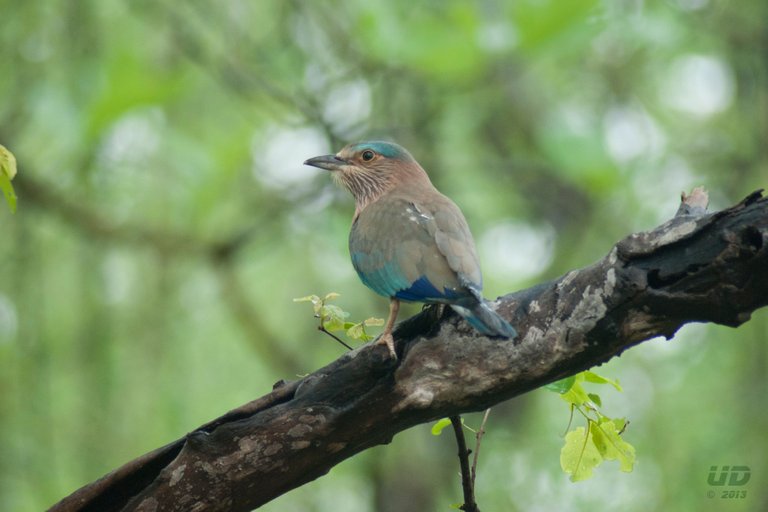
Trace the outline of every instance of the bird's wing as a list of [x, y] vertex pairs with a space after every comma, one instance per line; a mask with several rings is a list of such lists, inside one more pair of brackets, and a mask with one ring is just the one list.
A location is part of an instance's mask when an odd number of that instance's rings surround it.
[[[434, 239], [438, 250], [446, 260], [447, 264], [455, 273], [462, 285], [469, 287], [478, 292], [482, 289], [482, 278], [474, 241], [464, 216], [456, 204], [445, 196], [440, 194], [421, 204], [413, 203], [417, 208], [426, 211], [422, 217], [430, 230], [434, 229]], [[432, 216], [433, 220], [425, 218]]]
[[411, 301], [435, 302], [449, 302], [465, 297], [481, 288], [481, 278], [473, 241], [461, 212], [452, 202], [442, 195], [429, 201], [417, 201], [412, 198], [391, 196], [383, 198], [367, 206], [356, 219], [350, 234], [350, 251], [354, 266], [363, 282], [379, 294]]

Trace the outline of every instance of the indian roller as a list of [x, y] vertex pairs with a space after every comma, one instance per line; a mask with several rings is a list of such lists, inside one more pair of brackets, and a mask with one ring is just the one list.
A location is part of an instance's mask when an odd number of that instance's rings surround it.
[[492, 309], [482, 295], [482, 277], [474, 242], [465, 218], [457, 205], [434, 187], [425, 171], [406, 149], [392, 142], [370, 141], [350, 144], [334, 155], [319, 156], [306, 160], [303, 164], [331, 171], [335, 181], [351, 192], [356, 203], [349, 239], [349, 249], [353, 265], [363, 283], [377, 293], [390, 299], [389, 315], [383, 332], [375, 344], [386, 345], [391, 355], [396, 358], [392, 330], [398, 313], [400, 301], [448, 304], [482, 335], [514, 339], [516, 330]]

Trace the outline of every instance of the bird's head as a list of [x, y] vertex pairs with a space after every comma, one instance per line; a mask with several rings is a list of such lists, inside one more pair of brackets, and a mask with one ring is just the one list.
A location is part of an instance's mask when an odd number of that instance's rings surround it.
[[307, 159], [304, 164], [331, 171], [335, 180], [351, 192], [355, 199], [357, 212], [361, 211], [367, 204], [400, 185], [413, 186], [430, 182], [426, 173], [406, 149], [392, 142], [376, 141], [349, 144], [335, 155], [325, 155]]

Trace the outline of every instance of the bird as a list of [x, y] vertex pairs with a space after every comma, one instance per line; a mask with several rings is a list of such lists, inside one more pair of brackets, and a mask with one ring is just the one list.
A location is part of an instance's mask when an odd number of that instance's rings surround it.
[[397, 358], [392, 334], [401, 301], [449, 305], [483, 336], [515, 339], [517, 333], [511, 324], [494, 311], [482, 295], [482, 275], [474, 241], [466, 220], [458, 206], [435, 188], [424, 169], [404, 147], [390, 141], [366, 141], [349, 144], [335, 154], [308, 158], [303, 164], [330, 171], [334, 180], [353, 195], [355, 206], [349, 237], [349, 250], [353, 266], [362, 282], [376, 293], [390, 299], [389, 314], [382, 333], [374, 344], [386, 346], [393, 358]]

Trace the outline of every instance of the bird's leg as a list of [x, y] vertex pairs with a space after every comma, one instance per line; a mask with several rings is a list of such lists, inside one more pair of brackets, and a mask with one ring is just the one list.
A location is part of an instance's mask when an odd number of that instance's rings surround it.
[[383, 331], [376, 343], [378, 345], [386, 345], [393, 358], [397, 358], [394, 346], [394, 341], [392, 335], [392, 331], [398, 314], [400, 301], [393, 297], [390, 300], [389, 316], [387, 320]]

